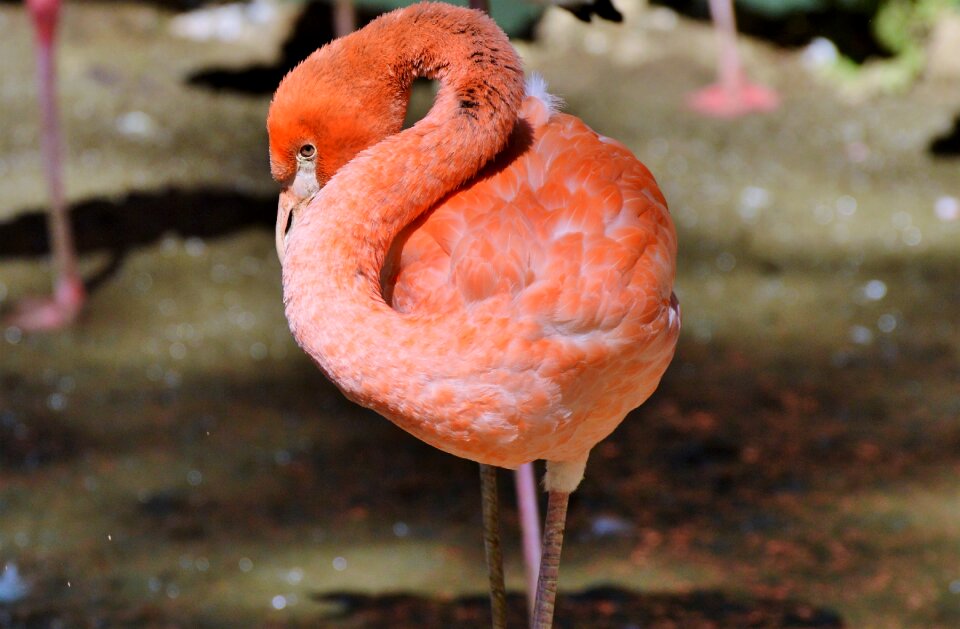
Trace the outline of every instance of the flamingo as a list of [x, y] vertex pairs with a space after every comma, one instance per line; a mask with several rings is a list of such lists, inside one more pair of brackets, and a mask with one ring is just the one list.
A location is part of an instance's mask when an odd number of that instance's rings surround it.
[[[538, 76], [525, 82], [520, 60], [504, 33], [481, 11], [424, 2], [383, 15], [360, 30], [320, 48], [288, 74], [277, 88], [267, 117], [271, 174], [281, 186], [276, 237], [287, 320], [299, 345], [348, 398], [375, 411], [440, 450], [481, 463], [482, 494], [489, 499], [493, 467], [513, 468], [545, 458], [548, 502], [533, 623], [537, 629], [551, 628], [568, 498], [581, 482], [590, 450], [651, 395], [672, 358], [680, 327], [679, 305], [671, 290], [675, 274], [676, 236], [666, 203], [652, 175], [620, 142], [597, 134], [575, 117], [561, 113]], [[504, 626], [503, 586], [493, 507], [484, 499], [484, 524], [495, 628]], [[431, 112], [409, 129], [400, 131], [413, 79], [419, 76], [439, 80], [440, 88]]]
[[688, 105], [693, 109], [705, 115], [722, 118], [730, 118], [754, 112], [765, 112], [775, 110], [779, 105], [779, 95], [774, 91], [749, 81], [745, 76], [736, 45], [736, 25], [732, 0], [708, 0], [719, 47], [717, 59], [718, 82], [689, 95]]
[[26, 4], [34, 25], [37, 48], [37, 72], [42, 125], [42, 157], [51, 205], [48, 217], [48, 231], [51, 244], [55, 274], [52, 296], [43, 298], [35, 297], [25, 299], [16, 305], [13, 313], [6, 318], [5, 323], [28, 331], [55, 330], [71, 324], [80, 312], [85, 301], [85, 288], [78, 272], [76, 255], [63, 192], [62, 142], [56, 102], [55, 69], [53, 50], [61, 0], [27, 0]]

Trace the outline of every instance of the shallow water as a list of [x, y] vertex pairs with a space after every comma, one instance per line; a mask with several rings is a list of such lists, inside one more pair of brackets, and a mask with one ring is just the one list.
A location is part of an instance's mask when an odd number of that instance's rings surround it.
[[[722, 122], [697, 118], [680, 107], [686, 94], [711, 80], [713, 38], [707, 28], [657, 12], [617, 25], [578, 26], [563, 14], [550, 15], [539, 43], [520, 46], [527, 61], [597, 131], [625, 141], [659, 178], [677, 222], [681, 246], [678, 285], [685, 325], [677, 356], [658, 393], [595, 452], [585, 483], [572, 502], [559, 626], [761, 626], [956, 626], [960, 621], [960, 573], [955, 562], [960, 516], [960, 221], [950, 219], [950, 199], [960, 197], [960, 161], [930, 158], [930, 140], [949, 128], [958, 104], [955, 85], [924, 82], [902, 96], [871, 96], [815, 78], [795, 54], [744, 43], [751, 75], [779, 89], [786, 104], [775, 114]], [[171, 14], [141, 5], [67, 3], [60, 57], [70, 196], [86, 276], [97, 279], [88, 310], [74, 329], [51, 336], [26, 336], [8, 328], [0, 341], [0, 561], [14, 563], [31, 592], [16, 604], [0, 604], [0, 627], [485, 626], [476, 468], [423, 446], [380, 418], [345, 401], [294, 346], [283, 316], [272, 230], [276, 191], [267, 171], [264, 119], [269, 97], [213, 92], [186, 80], [205, 69], [269, 63], [282, 40], [282, 23], [235, 42], [191, 42], [170, 35]], [[0, 5], [0, 52], [5, 60], [0, 127], [0, 306], [48, 286], [41, 221], [44, 195], [36, 146], [29, 30], [19, 6]], [[518, 594], [522, 585], [512, 495], [505, 475], [508, 586]], [[430, 95], [417, 92], [414, 108], [422, 112]]]

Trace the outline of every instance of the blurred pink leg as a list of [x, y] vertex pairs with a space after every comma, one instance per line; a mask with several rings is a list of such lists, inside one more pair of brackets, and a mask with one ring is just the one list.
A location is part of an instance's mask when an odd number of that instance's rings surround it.
[[541, 534], [536, 483], [533, 462], [523, 465], [516, 470], [515, 476], [518, 506], [522, 533], [528, 606], [531, 616], [534, 610], [541, 554]]
[[770, 111], [779, 107], [779, 96], [772, 90], [750, 82], [745, 78], [736, 45], [736, 24], [731, 0], [710, 0], [711, 13], [718, 42], [718, 82], [694, 93], [688, 99], [688, 106], [705, 115], [717, 117], [733, 117], [757, 111]]
[[59, 0], [27, 0], [27, 5], [34, 22], [37, 44], [37, 70], [42, 121], [42, 158], [48, 186], [51, 206], [48, 218], [48, 228], [52, 251], [54, 270], [53, 294], [49, 297], [25, 299], [16, 305], [14, 313], [4, 322], [27, 330], [52, 330], [66, 326], [76, 318], [85, 300], [85, 291], [79, 275], [63, 191], [62, 172], [62, 146], [56, 100], [53, 46], [60, 4]]

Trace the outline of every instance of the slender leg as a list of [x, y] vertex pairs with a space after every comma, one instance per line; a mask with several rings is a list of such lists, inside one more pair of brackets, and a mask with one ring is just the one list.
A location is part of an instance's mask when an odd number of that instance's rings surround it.
[[48, 218], [48, 228], [55, 274], [52, 297], [27, 299], [18, 305], [15, 312], [6, 323], [28, 330], [50, 330], [60, 328], [72, 322], [79, 313], [85, 300], [85, 291], [80, 277], [64, 198], [62, 176], [62, 145], [56, 99], [53, 45], [60, 0], [26, 0], [34, 22], [37, 44], [37, 71], [42, 121], [42, 158], [48, 186], [51, 206]]
[[731, 0], [709, 0], [710, 8], [718, 43], [718, 82], [691, 95], [688, 101], [690, 107], [708, 116], [721, 117], [734, 117], [755, 111], [771, 111], [779, 105], [779, 97], [775, 92], [764, 87], [750, 82], [744, 76], [736, 44], [736, 23]]
[[532, 620], [535, 605], [539, 566], [541, 557], [540, 548], [541, 538], [537, 491], [533, 464], [528, 462], [515, 471], [515, 481], [522, 534], [527, 590], [528, 611]]
[[536, 599], [533, 629], [551, 629], [553, 620], [561, 551], [569, 496], [568, 492], [552, 491], [548, 495], [548, 504], [544, 531], [542, 555]]
[[730, 98], [734, 98], [736, 93], [740, 90], [742, 77], [741, 64], [736, 44], [736, 27], [732, 4], [732, 0], [710, 0], [711, 15], [717, 32], [719, 48], [718, 55], [718, 77], [720, 85]]
[[353, 0], [335, 0], [334, 5], [334, 27], [335, 37], [339, 38], [347, 35], [356, 30], [356, 13]]
[[490, 595], [493, 621], [492, 625], [494, 629], [506, 629], [506, 597], [500, 540], [498, 496], [496, 473], [496, 467], [480, 463], [481, 492], [485, 554], [488, 568]]

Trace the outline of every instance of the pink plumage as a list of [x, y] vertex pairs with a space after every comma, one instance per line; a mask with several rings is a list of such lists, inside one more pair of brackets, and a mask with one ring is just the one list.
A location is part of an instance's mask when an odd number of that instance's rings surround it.
[[[277, 248], [282, 261], [286, 314], [296, 340], [345, 395], [441, 450], [488, 465], [514, 468], [537, 459], [547, 459], [546, 487], [550, 494], [535, 614], [537, 629], [550, 626], [567, 496], [580, 484], [589, 451], [653, 392], [672, 357], [679, 332], [679, 307], [672, 293], [677, 240], [666, 204], [650, 172], [620, 143], [595, 133], [576, 117], [558, 113], [539, 79], [524, 85], [521, 62], [501, 30], [481, 12], [427, 3], [386, 14], [360, 31], [318, 50], [287, 76], [276, 91], [268, 119], [272, 174], [283, 186], [278, 207]], [[409, 130], [399, 130], [414, 77], [438, 78], [441, 87], [432, 110]], [[492, 591], [502, 626], [503, 580], [491, 570]], [[493, 474], [484, 468], [485, 488]]]

